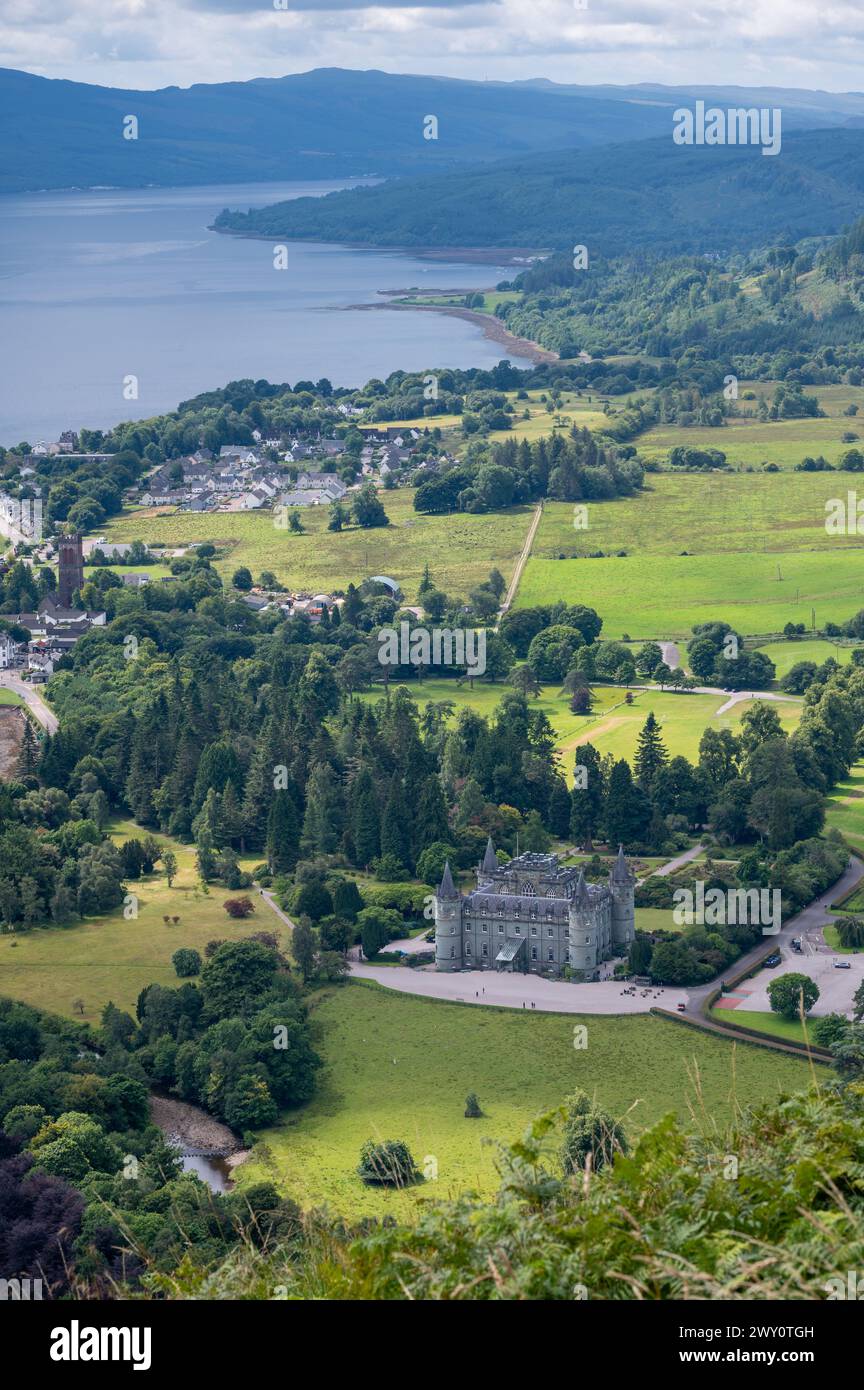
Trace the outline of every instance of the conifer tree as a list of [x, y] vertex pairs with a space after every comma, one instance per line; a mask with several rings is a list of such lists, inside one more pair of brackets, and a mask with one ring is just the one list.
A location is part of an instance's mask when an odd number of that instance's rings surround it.
[[284, 874], [292, 872], [296, 866], [299, 857], [300, 841], [300, 821], [293, 799], [286, 790], [278, 790], [273, 793], [273, 798], [267, 824], [266, 849], [268, 865], [272, 874]]
[[637, 780], [644, 791], [650, 792], [657, 774], [668, 760], [668, 754], [661, 735], [661, 728], [651, 710], [638, 736], [634, 764]]
[[380, 813], [373, 780], [367, 767], [363, 765], [351, 782], [349, 794], [351, 836], [357, 867], [367, 868], [380, 853]]

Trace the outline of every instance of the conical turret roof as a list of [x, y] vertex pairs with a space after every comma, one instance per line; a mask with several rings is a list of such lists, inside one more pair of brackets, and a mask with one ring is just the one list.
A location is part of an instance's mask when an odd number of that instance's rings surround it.
[[454, 883], [448, 859], [446, 862], [440, 886], [438, 892], [438, 897], [444, 899], [451, 899], [459, 897]]
[[629, 868], [623, 850], [623, 846], [619, 844], [619, 848], [615, 863], [611, 872], [612, 879], [616, 881], [628, 881], [631, 876]]
[[490, 834], [487, 841], [487, 844], [481, 866], [482, 872], [486, 874], [490, 874], [495, 872], [499, 866], [492, 839]]
[[577, 881], [574, 896], [574, 900], [577, 905], [583, 906], [591, 902], [586, 881], [584, 876], [584, 872], [581, 868], [579, 874]]

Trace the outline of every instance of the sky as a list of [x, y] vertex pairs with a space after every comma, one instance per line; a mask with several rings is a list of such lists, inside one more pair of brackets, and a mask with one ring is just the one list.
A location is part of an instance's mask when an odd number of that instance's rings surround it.
[[859, 0], [475, 0], [450, 4], [437, 0], [419, 5], [396, 0], [372, 6], [361, 0], [67, 0], [59, 7], [40, 0], [0, 0], [0, 66], [102, 85], [144, 89], [287, 74], [317, 67], [375, 68], [395, 72], [509, 80], [543, 77], [560, 82], [691, 82], [804, 87], [836, 91], [864, 90], [864, 7]]

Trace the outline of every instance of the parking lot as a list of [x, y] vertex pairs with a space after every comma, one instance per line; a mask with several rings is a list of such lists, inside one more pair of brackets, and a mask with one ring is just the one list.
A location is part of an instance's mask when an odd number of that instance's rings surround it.
[[[780, 950], [782, 957], [781, 964], [771, 969], [764, 969], [747, 981], [733, 992], [741, 998], [735, 1012], [769, 1012], [770, 1006], [767, 989], [772, 979], [791, 972], [806, 974], [816, 982], [821, 995], [810, 1013], [815, 1017], [834, 1012], [851, 1015], [853, 995], [864, 979], [864, 954], [842, 954], [831, 951], [822, 941], [821, 932], [811, 932], [802, 941], [802, 953], [797, 953], [784, 943]], [[835, 969], [835, 961], [849, 963], [850, 969]]]

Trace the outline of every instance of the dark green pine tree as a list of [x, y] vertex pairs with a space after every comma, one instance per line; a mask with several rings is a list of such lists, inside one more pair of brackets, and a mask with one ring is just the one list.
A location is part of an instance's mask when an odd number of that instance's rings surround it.
[[303, 848], [311, 854], [332, 854], [338, 851], [345, 824], [345, 809], [343, 788], [336, 772], [329, 764], [319, 764], [313, 768], [307, 787], [306, 808], [303, 827], [302, 842]]
[[300, 844], [300, 819], [292, 796], [285, 790], [274, 791], [267, 823], [266, 849], [267, 861], [272, 874], [285, 874], [293, 872], [299, 858]]
[[651, 710], [638, 736], [634, 764], [637, 780], [643, 790], [650, 793], [656, 775], [668, 760], [668, 753], [661, 735], [661, 728]]
[[549, 829], [556, 838], [563, 839], [568, 835], [571, 816], [571, 798], [567, 788], [566, 782], [563, 777], [555, 777], [548, 805], [546, 820]]
[[381, 855], [392, 855], [402, 866], [409, 867], [411, 862], [411, 838], [412, 818], [411, 811], [402, 781], [398, 776], [393, 778], [381, 820]]
[[607, 838], [610, 847], [614, 849], [619, 844], [627, 845], [644, 841], [647, 835], [652, 815], [652, 808], [648, 796], [633, 779], [629, 765], [625, 760], [619, 760], [614, 766], [610, 776], [605, 811]]
[[413, 856], [415, 861], [423, 849], [436, 842], [447, 841], [449, 830], [446, 805], [440, 780], [435, 773], [424, 779], [421, 784], [415, 812], [413, 841]]
[[351, 837], [354, 849], [356, 866], [366, 869], [380, 853], [380, 812], [374, 783], [368, 768], [363, 765], [351, 782], [348, 796]]
[[18, 772], [21, 777], [34, 777], [39, 760], [39, 742], [30, 719], [25, 714], [21, 747], [18, 760]]
[[595, 747], [587, 743], [577, 749], [573, 788], [571, 792], [570, 835], [576, 844], [590, 850], [594, 836], [602, 829], [604, 809], [604, 786], [600, 756]]
[[160, 696], [139, 716], [134, 733], [129, 771], [125, 791], [125, 798], [135, 819], [142, 825], [156, 825], [157, 819], [154, 796], [167, 769], [168, 762], [163, 745], [168, 721], [167, 702]]

